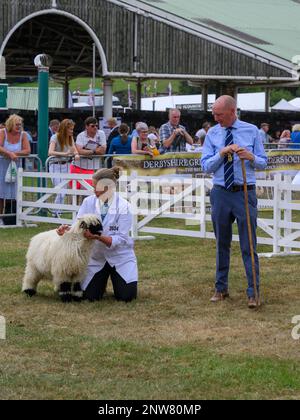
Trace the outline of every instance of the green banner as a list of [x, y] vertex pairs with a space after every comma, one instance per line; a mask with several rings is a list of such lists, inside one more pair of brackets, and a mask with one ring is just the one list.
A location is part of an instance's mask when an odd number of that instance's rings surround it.
[[293, 171], [300, 171], [300, 150], [294, 150], [270, 150], [268, 153], [268, 162], [267, 167], [264, 171], [271, 172], [278, 171], [282, 172]]
[[[137, 172], [138, 175], [143, 176], [182, 175], [196, 176], [203, 173], [201, 166], [201, 153], [168, 153], [152, 158], [149, 156], [139, 155], [120, 155], [113, 158], [114, 164], [120, 167], [129, 174], [133, 171]], [[258, 171], [258, 174], [262, 173], [281, 172], [289, 173], [300, 171], [300, 150], [294, 150], [271, 150], [267, 153], [268, 159], [267, 168], [263, 171]]]
[[160, 155], [153, 158], [143, 155], [120, 155], [113, 158], [114, 164], [120, 167], [129, 174], [134, 171], [141, 176], [181, 175], [186, 175], [195, 176], [198, 174], [202, 173], [200, 158], [201, 160], [201, 153], [168, 153], [166, 154]]
[[6, 84], [0, 84], [0, 109], [7, 109], [7, 99], [8, 85]]

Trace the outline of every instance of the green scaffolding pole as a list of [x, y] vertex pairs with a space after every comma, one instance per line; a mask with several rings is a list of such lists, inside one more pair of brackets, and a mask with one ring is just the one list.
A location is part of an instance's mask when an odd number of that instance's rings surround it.
[[43, 168], [45, 170], [45, 163], [47, 159], [48, 155], [48, 111], [49, 89], [49, 67], [39, 67], [38, 72], [38, 155], [42, 162]]

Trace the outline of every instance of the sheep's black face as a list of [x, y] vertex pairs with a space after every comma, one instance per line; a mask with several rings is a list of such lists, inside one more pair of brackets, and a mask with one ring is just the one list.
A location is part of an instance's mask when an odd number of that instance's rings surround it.
[[98, 235], [96, 234], [100, 235], [103, 229], [102, 224], [99, 219], [98, 222], [96, 225], [92, 225], [92, 224], [88, 226], [88, 230], [93, 234]]

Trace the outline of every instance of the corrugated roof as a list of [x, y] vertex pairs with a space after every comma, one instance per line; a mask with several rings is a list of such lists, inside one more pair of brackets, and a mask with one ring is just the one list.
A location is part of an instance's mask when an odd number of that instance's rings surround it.
[[[33, 110], [38, 110], [38, 87], [8, 87], [8, 91], [7, 106], [10, 109]], [[49, 88], [49, 108], [64, 108], [64, 101], [63, 88]]]
[[300, 34], [300, 0], [249, 0], [245, 1], [237, 0], [190, 0], [186, 1], [180, 0], [150, 0], [134, 1], [128, 2], [125, 0], [124, 3], [140, 4], [141, 9], [146, 5], [154, 7], [158, 10], [172, 14], [178, 17], [202, 26], [266, 52], [291, 62], [292, 57], [299, 54]]

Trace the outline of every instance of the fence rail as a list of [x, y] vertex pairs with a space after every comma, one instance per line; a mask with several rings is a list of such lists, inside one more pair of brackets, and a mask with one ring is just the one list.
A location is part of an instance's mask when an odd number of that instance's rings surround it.
[[56, 170], [56, 172], [65, 172], [65, 168], [70, 168], [70, 165], [76, 166], [79, 168], [96, 171], [97, 170], [104, 167], [108, 167], [111, 158], [116, 155], [104, 154], [106, 155], [94, 155], [84, 156], [82, 155], [78, 161], [75, 161], [73, 156], [60, 157], [54, 156], [49, 156], [45, 163], [45, 167], [47, 172], [54, 172], [52, 168]]
[[[212, 187], [212, 180], [204, 178], [175, 178], [141, 177], [134, 174], [129, 177], [122, 175], [119, 181], [119, 192], [131, 203], [134, 219], [132, 230], [132, 236], [136, 239], [143, 239], [145, 234], [163, 234], [202, 238], [214, 239], [214, 235], [211, 222], [209, 194]], [[84, 197], [93, 194], [93, 189], [89, 183], [92, 175], [60, 174], [51, 174], [43, 172], [25, 172], [21, 167], [18, 172], [18, 190], [17, 223], [20, 227], [31, 222], [68, 223], [74, 221], [81, 202]], [[271, 246], [271, 252], [262, 255], [266, 256], [281, 255], [297, 255], [300, 248], [300, 219], [299, 215], [300, 205], [300, 186], [292, 185], [290, 176], [278, 174], [271, 180], [257, 180], [257, 187], [261, 189], [272, 189], [269, 198], [258, 198], [258, 207], [264, 209], [259, 212], [258, 225], [258, 244]], [[167, 227], [162, 227], [155, 222], [160, 218], [169, 219], [172, 226], [174, 222], [179, 226]], [[49, 179], [54, 176], [59, 177], [62, 181], [55, 187], [48, 185]], [[53, 198], [60, 194], [65, 194], [66, 199], [64, 204], [54, 203]], [[27, 185], [27, 177], [39, 180], [40, 185]], [[53, 217], [53, 212], [58, 209], [60, 213], [58, 217]], [[239, 241], [238, 234], [233, 234], [233, 241]], [[31, 193], [31, 199], [26, 198], [27, 193]], [[77, 182], [80, 182], [81, 189], [78, 189]]]

